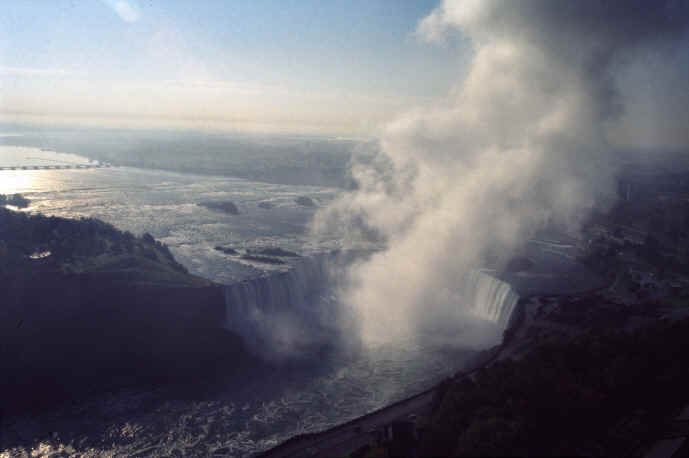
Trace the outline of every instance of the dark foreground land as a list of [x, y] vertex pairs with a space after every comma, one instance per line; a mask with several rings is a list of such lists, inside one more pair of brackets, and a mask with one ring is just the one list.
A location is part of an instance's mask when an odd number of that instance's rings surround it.
[[94, 219], [72, 220], [21, 213], [0, 208], [0, 401], [4, 414], [41, 408], [107, 390], [129, 385], [191, 381], [195, 383], [232, 373], [248, 361], [241, 339], [221, 327], [225, 316], [224, 292], [221, 286], [190, 274], [174, 260], [167, 247], [146, 234], [139, 238]]
[[[505, 346], [505, 356], [470, 377], [459, 377], [439, 387], [437, 402], [425, 425], [424, 434], [414, 447], [419, 456], [489, 456], [493, 455], [530, 456], [640, 456], [664, 431], [667, 420], [688, 402], [689, 356], [685, 350], [689, 342], [689, 319], [677, 322], [666, 320], [634, 329], [625, 329], [624, 325], [651, 317], [644, 313], [626, 313], [620, 309], [621, 329], [598, 326], [573, 334], [540, 328], [539, 323], [520, 330], [523, 334]], [[526, 345], [532, 345], [522, 357], [507, 357], [510, 351]], [[537, 301], [522, 305], [528, 314], [541, 306]], [[541, 317], [541, 323], [557, 323], [558, 317]]]
[[[399, 456], [645, 456], [657, 458], [689, 456], [689, 272], [689, 174], [661, 171], [628, 175], [620, 181], [620, 199], [613, 208], [593, 214], [570, 251], [580, 263], [607, 281], [591, 290], [561, 294], [530, 291], [519, 301], [501, 345], [485, 352], [462, 372], [424, 393], [325, 432], [295, 438], [267, 452], [264, 456], [341, 456], [364, 457]], [[538, 272], [538, 265], [525, 261], [510, 266], [521, 275]]]
[[[689, 422], [679, 422], [679, 428], [671, 421], [689, 402], [689, 321], [680, 310], [662, 303], [620, 304], [607, 299], [608, 290], [572, 296], [534, 296], [520, 300], [502, 344], [481, 354], [461, 372], [430, 390], [322, 433], [296, 437], [266, 453], [265, 457], [333, 456], [645, 456], [671, 432], [678, 448], [689, 433]], [[687, 456], [663, 454], [651, 456]]]
[[[689, 237], [689, 177], [652, 180], [645, 175], [622, 182], [624, 194], [614, 208], [594, 215], [578, 242], [577, 259], [607, 281], [595, 290], [562, 295], [530, 293], [521, 299], [501, 345], [482, 354], [468, 369], [424, 393], [320, 434], [297, 437], [268, 452], [266, 456], [479, 456], [506, 455], [687, 456], [689, 424], [670, 421], [689, 403]], [[95, 220], [71, 220], [28, 215], [0, 208], [0, 399], [5, 413], [43, 407], [130, 384], [177, 382], [186, 378], [194, 383], [240, 372], [252, 364], [238, 337], [220, 328], [225, 313], [222, 287], [192, 275], [174, 261], [166, 247], [147, 235], [138, 238]], [[670, 454], [652, 455], [670, 432], [674, 444]], [[511, 266], [518, 274], [533, 272], [539, 267], [525, 261]]]

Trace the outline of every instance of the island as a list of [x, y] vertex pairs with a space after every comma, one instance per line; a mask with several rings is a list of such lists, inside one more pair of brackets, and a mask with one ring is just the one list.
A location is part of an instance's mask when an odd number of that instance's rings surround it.
[[16, 207], [20, 209], [27, 208], [30, 204], [30, 200], [19, 194], [6, 195], [0, 194], [0, 206], [4, 206], [8, 205]]
[[216, 246], [215, 245], [215, 250], [223, 253], [226, 254], [235, 256], [241, 254], [235, 249], [230, 247]]
[[225, 313], [224, 290], [222, 286], [191, 274], [175, 260], [167, 247], [148, 234], [137, 237], [96, 219], [69, 219], [36, 215], [0, 208], [0, 357], [3, 375], [0, 379], [0, 403], [6, 413], [36, 409], [118, 387], [140, 384], [211, 380], [253, 363], [240, 337], [224, 329]]
[[277, 258], [273, 258], [264, 256], [258, 256], [249, 254], [245, 254], [240, 257], [240, 259], [267, 264], [281, 265], [286, 263], [282, 260]]
[[311, 198], [307, 196], [300, 196], [295, 199], [295, 202], [299, 205], [306, 207], [316, 207], [316, 205], [312, 198]]
[[240, 213], [238, 207], [233, 202], [229, 201], [207, 201], [198, 203], [198, 205], [210, 210], [222, 212], [233, 215], [237, 215]]
[[251, 248], [246, 250], [247, 254], [256, 255], [270, 256], [277, 257], [301, 257], [298, 254], [278, 247], [264, 247], [260, 248]]

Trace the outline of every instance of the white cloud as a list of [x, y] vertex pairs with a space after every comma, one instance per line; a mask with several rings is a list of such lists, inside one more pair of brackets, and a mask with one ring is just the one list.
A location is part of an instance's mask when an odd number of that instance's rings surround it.
[[[590, 209], [615, 193], [605, 125], [617, 121], [625, 101], [616, 84], [621, 63], [638, 58], [641, 49], [654, 55], [667, 42], [673, 42], [689, 24], [689, 15], [668, 14], [677, 3], [667, 0], [642, 9], [628, 8], [628, 0], [597, 1], [541, 0], [446, 0], [419, 24], [418, 35], [430, 41], [444, 40], [448, 33], [462, 33], [472, 40], [476, 52], [468, 75], [458, 77], [458, 88], [440, 105], [404, 115], [389, 125], [382, 136], [379, 156], [354, 163], [352, 174], [360, 186], [317, 214], [314, 223], [315, 235], [342, 232], [343, 240], [374, 234], [385, 242], [385, 248], [350, 270], [340, 299], [360, 314], [364, 339], [407, 339], [419, 332], [457, 324], [456, 340], [471, 343], [475, 335], [463, 335], [470, 304], [461, 282], [473, 269], [486, 266], [500, 269], [534, 232], [548, 223], [575, 230]], [[678, 76], [673, 85], [679, 91], [687, 86]], [[651, 122], [665, 118], [659, 113], [650, 113]], [[661, 59], [653, 68], [663, 68], [668, 59]]]
[[131, 23], [136, 22], [140, 19], [140, 12], [138, 6], [131, 0], [128, 1], [124, 0], [102, 0], [107, 4], [108, 4], [113, 10], [123, 21]]

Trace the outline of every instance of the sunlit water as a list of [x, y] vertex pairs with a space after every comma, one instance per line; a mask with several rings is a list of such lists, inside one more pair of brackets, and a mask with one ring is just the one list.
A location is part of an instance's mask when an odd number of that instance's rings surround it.
[[[32, 147], [4, 145], [0, 147], [0, 167], [22, 167], [45, 166], [63, 166], [86, 165], [93, 164], [88, 159], [77, 155], [67, 153], [63, 153]], [[8, 135], [0, 133], [0, 138]]]
[[[322, 430], [418, 392], [457, 370], [470, 351], [431, 349], [410, 343], [372, 348], [353, 359], [324, 361], [317, 367], [297, 369], [276, 368], [272, 374], [256, 375], [219, 391], [181, 396], [166, 389], [121, 392], [87, 400], [36, 416], [3, 419], [1, 438], [5, 456], [80, 454], [91, 456], [120, 456], [143, 455], [166, 456], [188, 455], [205, 456], [219, 450], [230, 456], [246, 456], [269, 448], [296, 434]], [[337, 190], [308, 186], [293, 186], [259, 183], [234, 178], [199, 176], [129, 168], [69, 170], [0, 171], [0, 194], [22, 193], [33, 202], [27, 211], [66, 217], [96, 217], [137, 235], [147, 231], [168, 245], [177, 259], [193, 273], [225, 283], [261, 274], [264, 269], [276, 268], [243, 262], [214, 250], [215, 245], [243, 248], [272, 245], [306, 255], [336, 247], [337, 239], [314, 245], [308, 235], [307, 225], [315, 209], [298, 205], [295, 198], [308, 195], [320, 206], [335, 198]], [[239, 207], [240, 215], [229, 215], [202, 208], [198, 202], [230, 200]], [[0, 146], [0, 159], [19, 154], [37, 154], [37, 151], [9, 151]], [[43, 159], [66, 160], [63, 156], [41, 152]], [[258, 205], [266, 201], [273, 205], [269, 210]]]
[[[216, 245], [231, 246], [239, 249], [261, 246], [277, 246], [305, 254], [328, 249], [327, 243], [314, 246], [305, 227], [316, 209], [296, 204], [296, 197], [308, 196], [318, 205], [326, 205], [336, 194], [337, 190], [310, 186], [293, 186], [262, 183], [233, 178], [191, 175], [131, 168], [82, 170], [0, 170], [0, 194], [21, 193], [33, 202], [27, 211], [65, 217], [95, 217], [138, 235], [147, 232], [168, 245], [177, 259], [194, 273], [217, 281], [226, 283], [258, 274], [270, 265], [256, 265], [230, 257], [215, 250]], [[239, 215], [226, 214], [199, 206], [200, 201], [233, 201], [239, 209]], [[3, 160], [5, 149], [10, 147], [1, 146], [0, 151], [0, 164]], [[272, 208], [263, 208], [258, 205], [269, 204]]]

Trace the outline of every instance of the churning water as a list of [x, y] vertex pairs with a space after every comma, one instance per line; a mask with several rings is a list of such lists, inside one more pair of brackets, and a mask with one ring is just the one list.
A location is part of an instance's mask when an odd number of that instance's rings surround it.
[[[337, 239], [313, 244], [305, 230], [315, 208], [298, 204], [298, 197], [307, 196], [320, 207], [336, 197], [338, 190], [309, 186], [292, 186], [252, 182], [240, 179], [191, 175], [130, 168], [109, 169], [0, 171], [0, 193], [22, 193], [33, 202], [28, 210], [63, 217], [95, 217], [137, 234], [147, 232], [168, 245], [177, 259], [193, 273], [226, 284], [226, 326], [242, 335], [250, 344], [301, 352], [308, 329], [332, 323], [337, 306], [332, 291], [322, 286], [327, 284], [326, 254], [338, 245]], [[441, 348], [412, 340], [392, 345], [379, 345], [350, 356], [335, 357], [307, 367], [279, 366], [273, 370], [254, 373], [224, 389], [183, 396], [165, 389], [114, 393], [87, 400], [34, 417], [4, 418], [0, 456], [17, 456], [79, 453], [88, 456], [152, 455], [157, 456], [195, 455], [205, 456], [218, 452], [231, 456], [243, 456], [262, 451], [296, 434], [322, 430], [423, 390], [459, 369], [473, 350]], [[468, 280], [473, 292], [475, 316], [504, 327], [517, 298], [510, 286], [478, 271]], [[218, 252], [216, 245], [242, 250], [275, 246], [301, 254], [286, 265], [266, 265]], [[239, 209], [238, 216], [214, 211], [197, 204], [209, 201], [232, 201]], [[281, 316], [282, 335], [271, 328], [274, 316]]]

